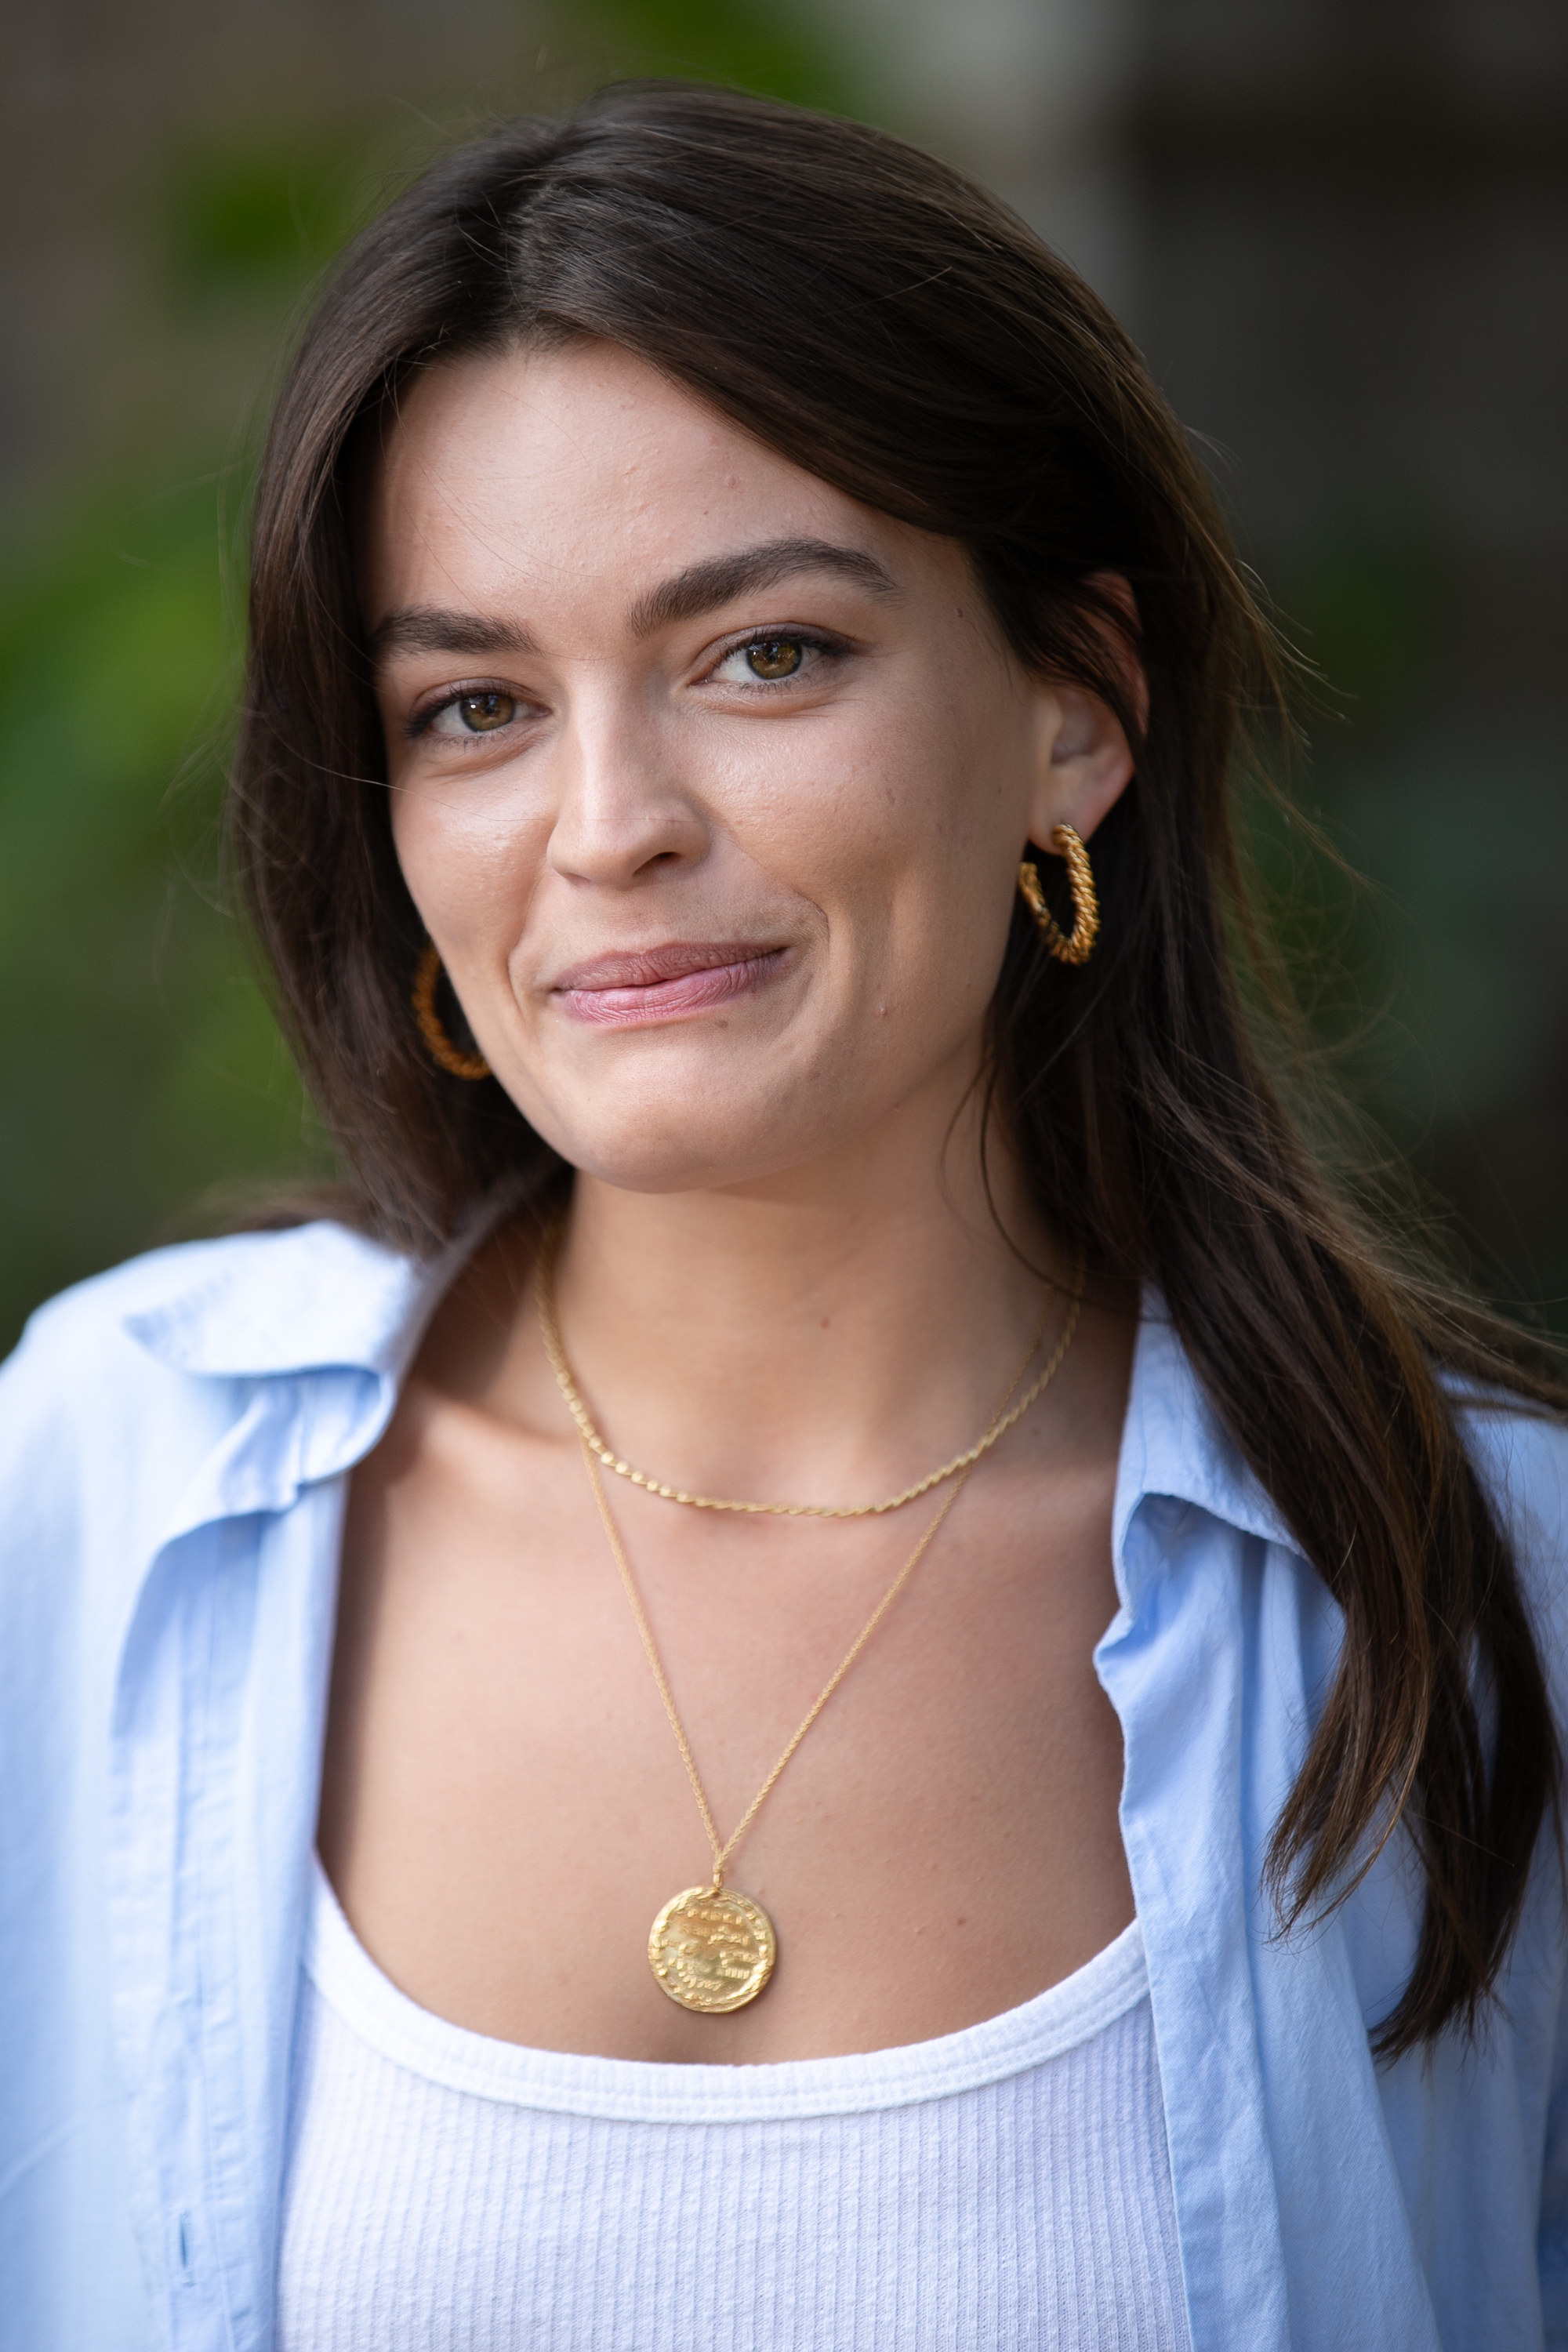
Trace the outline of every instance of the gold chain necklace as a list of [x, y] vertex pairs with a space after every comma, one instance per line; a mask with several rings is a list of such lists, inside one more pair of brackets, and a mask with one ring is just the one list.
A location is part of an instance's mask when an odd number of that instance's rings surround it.
[[[758, 1998], [772, 1978], [777, 1957], [777, 1936], [771, 1918], [759, 1902], [723, 1884], [728, 1863], [803, 1741], [907, 1585], [960, 1496], [984, 1448], [977, 1448], [951, 1475], [955, 1478], [910, 1555], [795, 1731], [728, 1840], [722, 1843], [600, 1475], [600, 1458], [580, 1424], [579, 1434], [585, 1468], [611, 1550], [698, 1806], [714, 1861], [710, 1884], [684, 1889], [663, 1906], [652, 1924], [647, 1948], [650, 1968], [662, 1990], [679, 2006], [702, 2014], [729, 2014]], [[1062, 1338], [1027, 1401], [1033, 1402], [1059, 1370], [1076, 1328], [1079, 1301], [1073, 1297]], [[542, 1261], [538, 1295], [541, 1321], [544, 1324], [551, 1259]], [[998, 1409], [1005, 1410], [1029, 1360], [1026, 1359]]]
[[1071, 1343], [1080, 1311], [1084, 1270], [1081, 1259], [1075, 1270], [1063, 1331], [1057, 1347], [1034, 1383], [1015, 1405], [1011, 1402], [1024, 1371], [1041, 1343], [1055, 1285], [1047, 1285], [1039, 1320], [1018, 1370], [981, 1439], [913, 1485], [878, 1503], [844, 1507], [721, 1499], [692, 1493], [651, 1477], [616, 1454], [596, 1429], [573, 1376], [559, 1329], [554, 1301], [555, 1267], [563, 1227], [558, 1223], [546, 1238], [542, 1250], [537, 1292], [538, 1316], [545, 1352], [559, 1390], [586, 1449], [606, 1468], [652, 1496], [699, 1509], [739, 1514], [843, 1519], [886, 1515], [919, 1499], [933, 1488], [973, 1467], [1030, 1409], [1052, 1381]]

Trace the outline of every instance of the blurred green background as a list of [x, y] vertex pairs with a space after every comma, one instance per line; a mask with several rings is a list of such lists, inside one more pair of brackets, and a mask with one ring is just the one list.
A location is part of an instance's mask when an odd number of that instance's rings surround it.
[[1534, 0], [1345, 11], [1332, 0], [814, 0], [788, 13], [748, 0], [603, 0], [589, 7], [458, 0], [442, 5], [51, 5], [8, 25], [0, 478], [0, 1347], [36, 1302], [81, 1274], [218, 1220], [232, 1192], [326, 1165], [226, 898], [217, 814], [240, 642], [246, 488], [278, 362], [319, 273], [347, 235], [429, 154], [510, 110], [558, 107], [621, 72], [695, 72], [862, 115], [935, 146], [995, 185], [1083, 268], [1126, 320], [1214, 467], [1247, 553], [1332, 689], [1296, 790], [1373, 888], [1358, 894], [1278, 828], [1263, 843], [1290, 930], [1327, 952], [1317, 1012], [1392, 1150], [1456, 1209], [1450, 1237], [1489, 1288], [1568, 1325], [1568, 817], [1561, 716], [1568, 581], [1568, 13]]

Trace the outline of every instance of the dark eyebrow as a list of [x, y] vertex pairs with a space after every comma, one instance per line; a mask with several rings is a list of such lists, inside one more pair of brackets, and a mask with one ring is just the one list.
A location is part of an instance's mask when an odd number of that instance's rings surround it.
[[416, 607], [394, 610], [384, 616], [371, 635], [370, 647], [374, 658], [402, 652], [468, 655], [531, 654], [538, 648], [530, 633], [517, 625], [461, 612], [436, 608]]
[[[636, 602], [628, 617], [632, 634], [643, 637], [662, 627], [698, 617], [735, 598], [807, 572], [825, 572], [852, 580], [879, 595], [897, 595], [897, 584], [881, 564], [866, 552], [823, 540], [791, 537], [702, 561], [659, 584]], [[371, 635], [370, 649], [374, 659], [398, 653], [428, 653], [469, 656], [531, 655], [538, 649], [532, 635], [517, 625], [459, 611], [430, 607], [396, 608], [384, 617]]]
[[777, 584], [784, 579], [807, 572], [830, 572], [853, 581], [879, 595], [898, 595], [898, 585], [884, 567], [868, 553], [827, 541], [788, 537], [700, 562], [649, 591], [634, 604], [627, 618], [634, 635], [645, 636], [662, 627], [701, 616], [736, 597]]

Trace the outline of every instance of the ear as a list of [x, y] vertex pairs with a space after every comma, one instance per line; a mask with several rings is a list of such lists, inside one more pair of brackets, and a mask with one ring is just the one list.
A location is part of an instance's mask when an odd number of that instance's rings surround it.
[[[1030, 803], [1028, 840], [1037, 846], [1048, 849], [1056, 825], [1068, 824], [1086, 842], [1131, 780], [1134, 771], [1133, 753], [1124, 729], [1108, 705], [1089, 688], [1058, 681], [1041, 681], [1036, 689], [1038, 733], [1035, 783]], [[1148, 688], [1142, 668], [1122, 634], [1103, 624], [1102, 639], [1116, 662], [1142, 729], [1147, 719]], [[1136, 625], [1137, 609], [1131, 585], [1118, 573], [1091, 574], [1089, 583], [1121, 607]]]

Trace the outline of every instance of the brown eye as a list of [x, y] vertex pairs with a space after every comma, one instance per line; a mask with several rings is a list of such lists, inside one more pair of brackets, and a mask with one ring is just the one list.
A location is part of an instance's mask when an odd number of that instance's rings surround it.
[[746, 663], [752, 675], [764, 680], [774, 680], [789, 677], [801, 667], [804, 648], [798, 640], [771, 640], [752, 644], [745, 649]]
[[509, 725], [517, 715], [520, 705], [517, 698], [495, 689], [464, 694], [439, 707], [426, 723], [430, 733], [437, 737], [457, 738], [500, 730]]
[[462, 725], [467, 730], [476, 732], [490, 731], [508, 725], [516, 715], [517, 705], [515, 698], [498, 692], [485, 692], [460, 697], [455, 707]]

